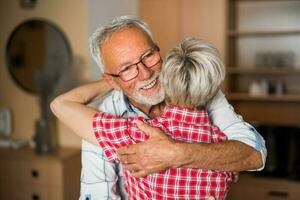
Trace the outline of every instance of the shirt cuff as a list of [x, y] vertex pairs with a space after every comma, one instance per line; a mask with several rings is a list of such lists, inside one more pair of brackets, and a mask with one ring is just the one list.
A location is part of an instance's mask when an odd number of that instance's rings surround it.
[[265, 142], [261, 135], [249, 124], [245, 122], [241, 116], [235, 113], [233, 107], [229, 104], [224, 95], [220, 90], [207, 106], [209, 111], [209, 115], [212, 120], [213, 124], [219, 127], [221, 131], [223, 131], [226, 135], [229, 140], [236, 140], [248, 145], [260, 152], [262, 157], [263, 167], [255, 170], [261, 170], [264, 168], [266, 160], [267, 152], [265, 145]]
[[223, 132], [227, 135], [229, 141], [230, 140], [235, 140], [243, 143], [246, 144], [260, 152], [261, 156], [262, 164], [263, 164], [261, 168], [250, 170], [247, 171], [260, 171], [264, 169], [266, 161], [267, 154], [267, 150], [265, 145], [265, 141], [261, 135], [252, 127], [248, 127], [250, 128], [247, 130], [244, 129], [240, 130], [240, 133], [230, 134], [229, 135], [227, 131]]

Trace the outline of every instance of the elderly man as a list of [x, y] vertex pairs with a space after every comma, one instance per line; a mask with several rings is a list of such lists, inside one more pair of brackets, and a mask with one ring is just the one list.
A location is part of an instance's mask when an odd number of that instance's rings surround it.
[[[220, 91], [208, 106], [209, 113], [212, 120], [226, 135], [229, 141], [207, 144], [200, 143], [192, 144], [173, 142], [161, 136], [162, 130], [144, 125], [143, 132], [151, 132], [151, 137], [148, 141], [119, 149], [118, 153], [126, 168], [132, 171], [132, 175], [139, 177], [170, 168], [184, 167], [231, 171], [261, 169], [264, 165], [266, 154], [264, 141], [254, 128], [244, 122], [240, 116], [236, 115]], [[132, 116], [138, 116], [151, 117], [160, 112], [158, 104], [164, 100], [164, 94], [158, 78], [161, 66], [160, 62], [154, 63], [152, 59], [152, 53], [157, 45], [154, 40], [146, 24], [142, 21], [125, 17], [118, 17], [106, 26], [100, 28], [93, 34], [90, 41], [92, 54], [104, 73], [104, 78], [115, 90], [106, 96], [98, 107], [108, 113], [125, 117]], [[83, 140], [82, 147], [81, 199], [126, 199], [126, 193], [123, 188], [122, 177], [122, 171], [119, 164], [107, 160], [102, 149]]]

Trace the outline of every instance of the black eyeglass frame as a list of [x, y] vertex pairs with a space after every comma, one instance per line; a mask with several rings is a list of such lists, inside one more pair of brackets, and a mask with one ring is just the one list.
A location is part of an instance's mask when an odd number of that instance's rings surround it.
[[[139, 61], [130, 65], [126, 66], [125, 69], [126, 70], [121, 70], [118, 74], [106, 73], [105, 74], [118, 78], [119, 78], [123, 81], [126, 82], [130, 81], [134, 79], [138, 76], [139, 72], [138, 64], [141, 63], [147, 68], [151, 68], [162, 62], [161, 55], [159, 61], [151, 66], [148, 66], [143, 63], [143, 59], [146, 57], [148, 52], [155, 51], [160, 52], [160, 48], [156, 45], [154, 47], [150, 49], [142, 55]], [[122, 79], [121, 75], [119, 74], [121, 73], [125, 71], [126, 71], [127, 67], [128, 68], [132, 66], [136, 66], [137, 71], [138, 71], [137, 75], [132, 78], [128, 80], [126, 80]]]

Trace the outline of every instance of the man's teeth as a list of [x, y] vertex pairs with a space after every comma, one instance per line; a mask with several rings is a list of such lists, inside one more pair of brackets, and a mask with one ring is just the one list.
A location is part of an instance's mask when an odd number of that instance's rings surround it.
[[155, 79], [147, 85], [143, 87], [141, 88], [145, 90], [152, 88], [155, 84], [157, 80], [158, 79]]

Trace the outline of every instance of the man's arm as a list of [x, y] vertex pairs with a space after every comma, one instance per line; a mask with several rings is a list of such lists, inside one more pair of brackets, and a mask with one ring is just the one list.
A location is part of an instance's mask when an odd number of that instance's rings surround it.
[[186, 167], [226, 171], [239, 171], [260, 168], [262, 165], [260, 153], [249, 146], [238, 141], [228, 141], [217, 143], [196, 143], [192, 144], [179, 142], [176, 142], [167, 137], [159, 128], [152, 127], [146, 124], [140, 124], [139, 128], [146, 133], [150, 133], [151, 135], [150, 139], [145, 142], [127, 146], [118, 150], [118, 154], [120, 159], [128, 170], [133, 171], [132, 176], [142, 177], [154, 173], [162, 171], [168, 168]]
[[[254, 168], [254, 170], [263, 170], [265, 163], [267, 154], [267, 150], [265, 144], [265, 142], [261, 135], [251, 125], [244, 121], [242, 117], [234, 112], [233, 108], [228, 102], [223, 93], [219, 91], [214, 98], [208, 105], [209, 114], [213, 124], [217, 126], [227, 135], [228, 139], [234, 141], [238, 141], [251, 147], [261, 154], [256, 163], [262, 163], [262, 166], [259, 168]], [[249, 167], [248, 170], [252, 170]]]
[[[158, 129], [144, 125], [140, 126], [142, 130], [147, 133], [152, 133], [152, 137], [146, 142], [132, 145], [119, 149], [119, 157], [124, 162], [126, 167], [131, 171], [136, 171], [135, 176], [144, 176], [152, 173], [161, 171], [167, 168], [182, 167], [188, 167], [227, 171], [237, 171], [257, 169], [263, 166], [266, 154], [264, 141], [258, 133], [238, 116], [234, 112], [223, 95], [219, 93], [210, 105], [209, 111], [214, 124], [218, 126], [222, 123], [222, 119], [225, 125], [219, 128], [225, 132], [230, 141], [223, 141], [225, 142], [206, 144], [201, 143], [195, 144], [190, 144], [175, 142], [161, 136], [164, 134]], [[168, 152], [167, 157], [163, 152]], [[224, 115], [223, 119], [220, 115]]]

